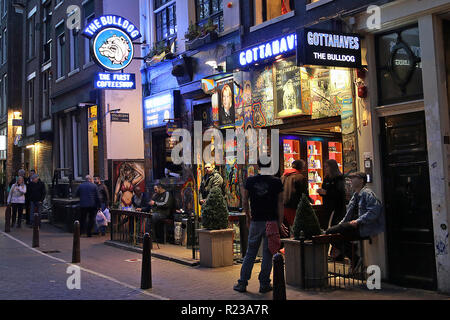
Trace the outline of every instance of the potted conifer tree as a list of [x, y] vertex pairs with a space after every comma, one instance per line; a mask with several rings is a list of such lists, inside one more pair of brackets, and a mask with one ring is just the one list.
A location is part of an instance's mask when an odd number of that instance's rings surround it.
[[233, 263], [233, 229], [228, 229], [228, 209], [224, 197], [220, 188], [214, 186], [211, 190], [202, 209], [202, 224], [204, 229], [197, 230], [199, 237], [200, 265], [207, 267], [218, 267], [231, 266]]
[[305, 288], [312, 288], [323, 287], [327, 285], [327, 274], [328, 270], [327, 261], [327, 251], [328, 245], [320, 243], [313, 243], [312, 237], [322, 234], [320, 227], [319, 221], [315, 213], [307, 196], [303, 194], [300, 202], [297, 208], [293, 229], [294, 239], [286, 239], [282, 240], [285, 246], [286, 276], [286, 283], [290, 285], [303, 287], [302, 276], [301, 243], [300, 238], [303, 231], [304, 238], [304, 246], [305, 250], [304, 254], [305, 276], [306, 281]]

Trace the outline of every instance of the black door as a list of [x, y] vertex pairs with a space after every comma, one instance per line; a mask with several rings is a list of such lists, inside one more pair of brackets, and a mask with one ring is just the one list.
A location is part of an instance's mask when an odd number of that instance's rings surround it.
[[390, 281], [399, 285], [433, 290], [436, 289], [436, 273], [430, 190], [424, 112], [414, 113], [387, 117], [381, 119], [381, 140], [382, 144], [384, 193], [387, 228], [387, 237], [388, 261]]

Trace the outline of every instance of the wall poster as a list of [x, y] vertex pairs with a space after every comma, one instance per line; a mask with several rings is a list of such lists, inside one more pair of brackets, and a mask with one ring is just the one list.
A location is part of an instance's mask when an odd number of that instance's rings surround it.
[[252, 99], [253, 119], [253, 123], [254, 127], [260, 127], [269, 126], [273, 124], [274, 114], [274, 95], [273, 70], [272, 66], [267, 66], [267, 67], [253, 71]]
[[290, 59], [282, 60], [274, 63], [275, 83], [276, 115], [278, 118], [282, 118], [306, 114], [308, 114], [308, 110], [303, 108], [302, 102], [301, 73], [301, 69], [296, 64], [296, 60], [291, 58]]
[[138, 187], [145, 193], [145, 183], [144, 160], [118, 160], [113, 162], [113, 203], [122, 209], [127, 209], [132, 207], [132, 198], [135, 188]]
[[234, 93], [234, 82], [233, 78], [230, 79], [219, 82], [218, 81], [219, 104], [219, 125], [221, 126], [230, 127], [234, 126], [235, 122], [235, 116]]

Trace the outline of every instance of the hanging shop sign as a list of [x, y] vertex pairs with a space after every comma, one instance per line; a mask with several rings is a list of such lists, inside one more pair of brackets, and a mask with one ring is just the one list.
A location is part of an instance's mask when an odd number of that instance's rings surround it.
[[297, 47], [297, 34], [290, 34], [280, 38], [256, 45], [238, 52], [237, 57], [239, 61], [238, 66], [243, 67], [247, 67], [269, 59], [276, 59], [278, 56], [288, 54], [286, 53], [293, 52]]
[[360, 68], [362, 64], [361, 45], [361, 36], [354, 34], [346, 34], [307, 28], [302, 28], [298, 32], [299, 45], [297, 51], [298, 65], [315, 65], [354, 68]]
[[111, 113], [111, 119], [110, 117], [111, 122], [125, 122], [129, 123], [130, 117], [129, 118], [129, 113]]
[[156, 95], [144, 99], [144, 105], [143, 109], [144, 115], [144, 129], [165, 126], [171, 120], [175, 119], [174, 111], [175, 95], [176, 91]]
[[97, 89], [120, 90], [129, 90], [136, 89], [136, 81], [135, 74], [127, 73], [99, 73], [95, 75], [94, 84], [94, 88]]
[[113, 15], [106, 15], [93, 20], [90, 23], [84, 30], [83, 35], [91, 40], [91, 54], [97, 64], [103, 69], [111, 71], [119, 71], [127, 67], [131, 62], [134, 56], [134, 50], [133, 41], [141, 37], [139, 29], [129, 21], [122, 17]]

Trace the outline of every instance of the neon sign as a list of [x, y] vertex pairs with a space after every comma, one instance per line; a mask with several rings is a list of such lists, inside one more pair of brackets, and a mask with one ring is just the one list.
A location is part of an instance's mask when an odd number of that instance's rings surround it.
[[98, 73], [94, 81], [94, 89], [102, 89], [123, 90], [129, 90], [136, 89], [136, 85], [135, 74], [125, 73]]
[[297, 48], [297, 34], [290, 34], [280, 38], [243, 50], [239, 54], [239, 63], [241, 67], [245, 67], [259, 62], [267, 59], [274, 58], [278, 56], [292, 51]]
[[139, 30], [136, 26], [126, 19], [122, 17], [114, 15], [106, 15], [92, 20], [88, 26], [84, 30], [83, 35], [88, 38], [92, 38], [98, 33], [102, 30], [106, 28], [114, 28], [119, 29], [127, 33], [132, 40], [135, 40], [141, 37], [141, 34]]

